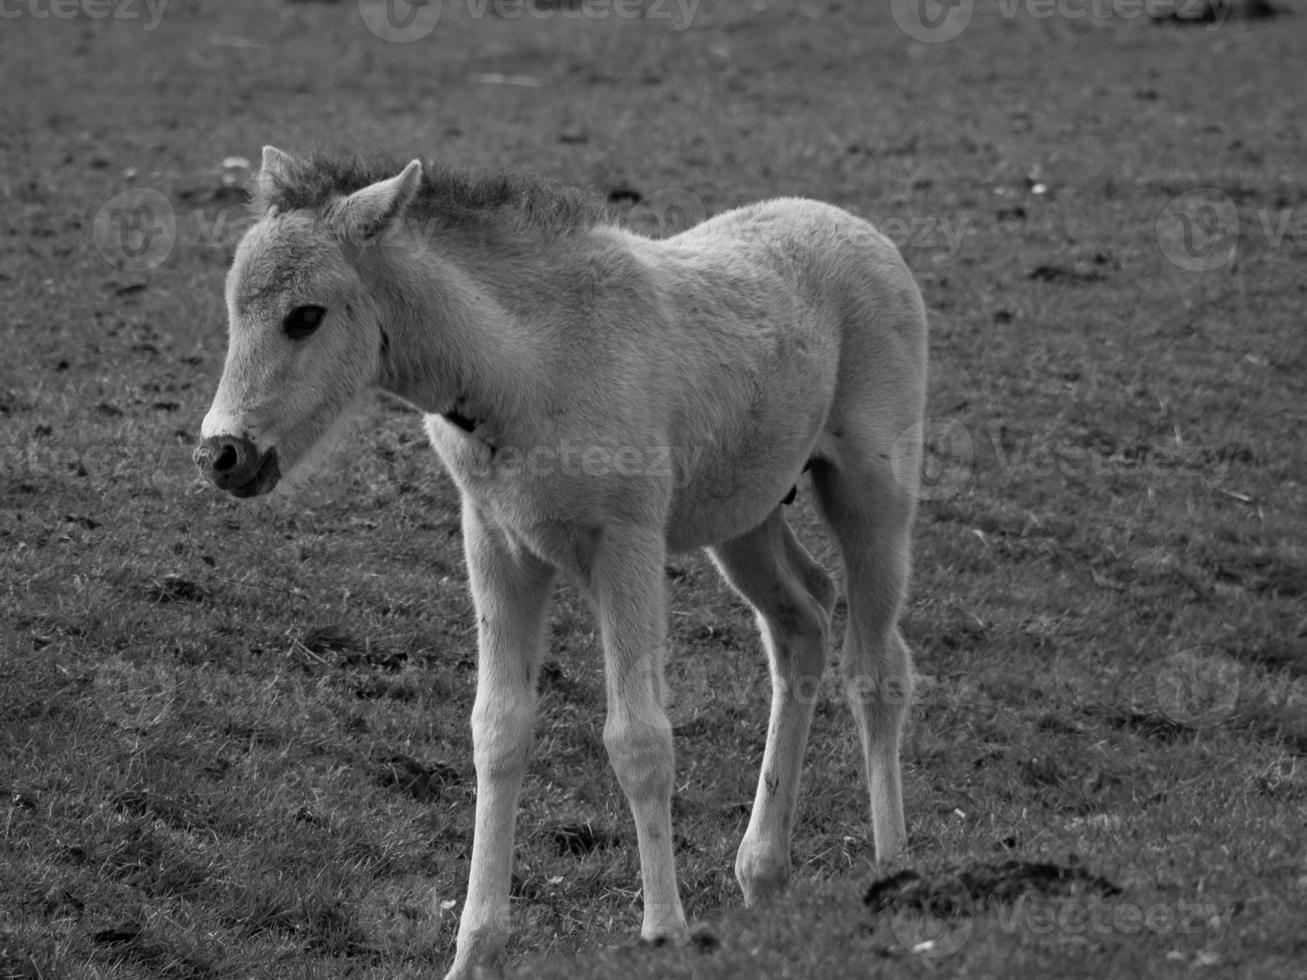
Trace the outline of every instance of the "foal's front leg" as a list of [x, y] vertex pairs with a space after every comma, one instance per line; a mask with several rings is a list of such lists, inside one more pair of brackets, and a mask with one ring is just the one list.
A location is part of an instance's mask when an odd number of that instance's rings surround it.
[[460, 922], [455, 959], [446, 980], [463, 980], [480, 975], [479, 966], [498, 972], [510, 931], [509, 898], [516, 812], [532, 739], [537, 678], [543, 650], [545, 615], [555, 570], [513, 542], [465, 501], [463, 515], [464, 544], [478, 618], [478, 682], [472, 724], [477, 786], [475, 826], [468, 892]]
[[605, 652], [608, 713], [603, 738], [618, 781], [628, 799], [636, 826], [643, 885], [643, 938], [680, 940], [687, 931], [676, 879], [670, 807], [674, 775], [672, 731], [663, 700], [667, 624], [664, 585], [665, 544], [661, 528], [649, 530], [612, 526], [603, 529], [590, 571], [591, 592], [597, 608]]

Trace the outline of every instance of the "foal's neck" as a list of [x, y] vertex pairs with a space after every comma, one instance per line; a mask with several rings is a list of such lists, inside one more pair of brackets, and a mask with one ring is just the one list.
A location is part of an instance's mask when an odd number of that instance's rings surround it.
[[444, 241], [438, 246], [396, 250], [381, 257], [374, 271], [376, 291], [384, 300], [388, 350], [383, 356], [382, 386], [426, 413], [460, 415], [493, 433], [505, 434], [519, 427], [525, 406], [540, 403], [539, 389], [548, 382], [541, 324], [526, 321], [519, 306], [521, 300], [543, 288], [536, 269], [516, 268], [510, 260], [491, 268], [472, 251], [461, 251]]

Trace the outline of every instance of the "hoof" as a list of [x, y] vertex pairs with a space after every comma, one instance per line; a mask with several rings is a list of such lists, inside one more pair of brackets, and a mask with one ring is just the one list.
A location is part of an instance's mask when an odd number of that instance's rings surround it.
[[782, 894], [786, 888], [791, 875], [791, 867], [788, 861], [755, 861], [737, 860], [736, 877], [743, 893], [746, 906], [751, 907], [764, 903]]

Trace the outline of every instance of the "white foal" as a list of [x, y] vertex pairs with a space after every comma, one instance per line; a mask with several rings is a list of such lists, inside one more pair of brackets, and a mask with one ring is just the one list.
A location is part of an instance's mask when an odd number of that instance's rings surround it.
[[550, 594], [559, 570], [579, 582], [596, 610], [605, 653], [608, 713], [603, 739], [636, 825], [643, 884], [643, 937], [682, 938], [687, 928], [675, 877], [671, 816], [674, 746], [663, 699], [666, 629], [664, 565], [668, 552], [707, 547], [726, 578], [756, 610], [771, 668], [773, 705], [757, 795], [735, 866], [747, 902], [777, 894], [790, 874], [790, 843], [813, 697], [824, 669], [835, 586], [790, 531], [781, 504], [805, 467], [811, 469], [819, 509], [840, 545], [846, 574], [849, 620], [840, 661], [865, 758], [877, 859], [893, 858], [906, 844], [899, 775], [899, 735], [911, 689], [910, 655], [896, 624], [908, 576], [925, 385], [926, 323], [920, 292], [893, 245], [866, 223], [828, 204], [786, 198], [731, 211], [662, 242], [617, 228], [585, 195], [520, 176], [474, 176], [415, 161], [402, 170], [331, 158], [298, 159], [268, 147], [256, 187], [256, 222], [238, 248], [226, 286], [231, 330], [226, 365], [195, 459], [214, 484], [240, 497], [266, 493], [318, 443], [362, 390], [379, 386], [423, 411], [432, 443], [462, 492], [464, 544], [478, 618], [479, 678], [472, 720], [478, 791], [472, 865], [451, 979], [500, 965], [509, 933], [509, 890], [517, 803], [529, 753]]

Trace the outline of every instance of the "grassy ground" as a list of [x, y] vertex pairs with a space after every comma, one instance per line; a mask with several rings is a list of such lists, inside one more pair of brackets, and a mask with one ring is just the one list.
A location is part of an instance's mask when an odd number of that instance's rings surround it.
[[[449, 956], [466, 878], [474, 798], [468, 727], [476, 652], [452, 487], [401, 407], [380, 402], [314, 491], [299, 499], [237, 503], [199, 482], [188, 456], [225, 350], [221, 279], [243, 215], [225, 158], [324, 143], [483, 164], [506, 160], [647, 203], [633, 219], [655, 230], [767, 195], [804, 194], [841, 204], [890, 228], [920, 280], [932, 313], [931, 444], [907, 631], [923, 681], [903, 757], [912, 854], [900, 867], [872, 866], [852, 724], [832, 688], [818, 705], [797, 839], [794, 902], [745, 913], [730, 872], [764, 741], [765, 670], [749, 616], [697, 555], [671, 567], [679, 866], [688, 913], [709, 927], [685, 949], [638, 948], [638, 873], [629, 818], [601, 748], [602, 683], [594, 626], [574, 590], [559, 590], [535, 756], [519, 824], [513, 953], [521, 976], [1286, 976], [1301, 970], [1307, 882], [1306, 333], [1307, 186], [1300, 63], [1307, 18], [1160, 27], [1115, 8], [980, 3], [961, 33], [942, 44], [912, 41], [912, 5], [724, 3], [638, 20], [446, 1], [433, 31], [409, 44], [377, 38], [357, 4], [229, 2], [167, 6], [153, 28], [145, 5], [82, 5], [62, 20], [36, 2], [1, 21], [0, 291], [0, 978], [307, 978], [437, 976]], [[1105, 885], [972, 886], [976, 868], [1013, 859], [1081, 870]], [[163, 197], [142, 258], [125, 254], [113, 221], [150, 189]], [[909, 866], [927, 877], [914, 897], [874, 914], [860, 899], [873, 879]], [[791, 516], [831, 564], [803, 489]]]

